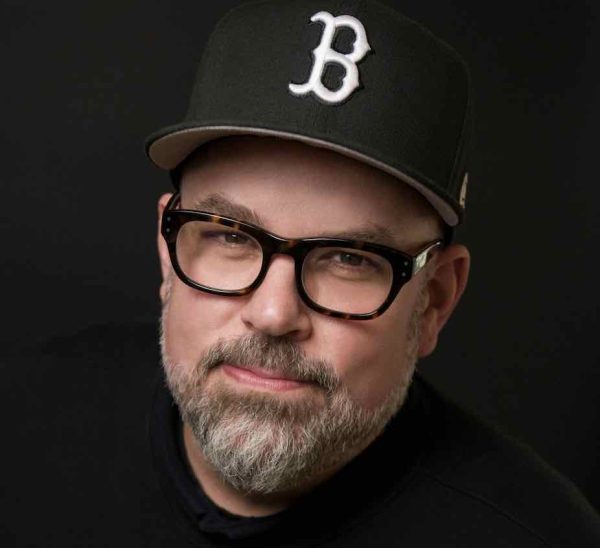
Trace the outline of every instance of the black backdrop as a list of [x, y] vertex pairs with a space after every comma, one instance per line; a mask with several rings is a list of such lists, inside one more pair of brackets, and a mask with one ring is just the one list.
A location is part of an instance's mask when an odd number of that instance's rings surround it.
[[[600, 5], [592, 0], [511, 0], [484, 2], [477, 0], [389, 0], [405, 14], [421, 22], [457, 48], [471, 65], [475, 92], [476, 123], [467, 222], [459, 235], [474, 254], [470, 286], [455, 316], [444, 331], [438, 352], [419, 367], [441, 389], [528, 443], [582, 488], [594, 504], [600, 506], [600, 429], [598, 325], [598, 241], [600, 237], [597, 134], [600, 123], [600, 76], [598, 68]], [[0, 11], [1, 207], [3, 315], [2, 344], [27, 343], [50, 335], [72, 331], [91, 323], [157, 317], [159, 272], [155, 252], [155, 203], [159, 193], [170, 188], [167, 178], [145, 160], [142, 143], [147, 133], [182, 118], [195, 68], [209, 28], [235, 1], [97, 0], [76, 1], [4, 0]]]

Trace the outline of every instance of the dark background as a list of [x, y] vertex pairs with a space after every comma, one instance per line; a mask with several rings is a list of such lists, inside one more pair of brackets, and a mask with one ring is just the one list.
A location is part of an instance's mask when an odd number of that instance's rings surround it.
[[[445, 392], [533, 446], [549, 462], [575, 481], [595, 505], [600, 507], [600, 380], [598, 267], [598, 128], [600, 124], [600, 3], [577, 0], [550, 1], [406, 0], [391, 3], [453, 45], [471, 65], [475, 94], [475, 139], [467, 205], [468, 217], [460, 236], [473, 252], [471, 282], [457, 313], [443, 333], [438, 352], [420, 365], [423, 373]], [[95, 323], [158, 317], [158, 265], [155, 252], [156, 199], [170, 187], [167, 177], [149, 164], [143, 152], [143, 139], [152, 131], [182, 118], [195, 69], [208, 29], [235, 1], [204, 2], [155, 0], [3, 1], [0, 13], [1, 197], [3, 320], [0, 344], [26, 343]]]

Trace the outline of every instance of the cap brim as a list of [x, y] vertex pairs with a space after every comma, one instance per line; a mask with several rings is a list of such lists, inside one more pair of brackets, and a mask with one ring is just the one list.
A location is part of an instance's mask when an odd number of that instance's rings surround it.
[[362, 153], [329, 141], [318, 139], [295, 133], [257, 127], [225, 125], [201, 126], [186, 127], [186, 123], [168, 127], [149, 137], [146, 148], [148, 156], [159, 167], [166, 170], [173, 170], [198, 147], [210, 141], [226, 136], [245, 135], [268, 136], [294, 140], [313, 146], [331, 150], [346, 156], [365, 163], [392, 175], [410, 186], [423, 195], [448, 225], [455, 226], [461, 221], [457, 211], [424, 184], [384, 162], [372, 158]]

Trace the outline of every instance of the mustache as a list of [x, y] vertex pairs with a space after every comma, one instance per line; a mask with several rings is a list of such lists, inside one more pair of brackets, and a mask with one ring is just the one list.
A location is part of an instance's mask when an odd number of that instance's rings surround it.
[[305, 353], [298, 345], [286, 338], [260, 334], [262, 335], [247, 335], [231, 340], [220, 340], [208, 349], [199, 362], [198, 367], [204, 376], [212, 369], [224, 363], [230, 363], [235, 365], [259, 367], [267, 371], [280, 373], [287, 377], [317, 384], [329, 393], [333, 393], [339, 388], [341, 381], [331, 364], [324, 359], [312, 358], [307, 357]]

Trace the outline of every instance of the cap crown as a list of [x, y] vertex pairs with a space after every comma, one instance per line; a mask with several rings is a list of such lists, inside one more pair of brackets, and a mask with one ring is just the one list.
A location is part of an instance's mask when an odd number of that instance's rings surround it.
[[[377, 1], [294, 0], [288, 1], [268, 0], [243, 4], [229, 12], [217, 25], [210, 38], [200, 65], [184, 122], [153, 135], [149, 140], [149, 155], [162, 167], [172, 169], [202, 142], [227, 134], [243, 133], [274, 134], [328, 147], [367, 162], [393, 174], [420, 190], [451, 226], [458, 223], [464, 211], [460, 203], [461, 185], [465, 176], [466, 145], [469, 126], [470, 90], [468, 70], [457, 53], [421, 26]], [[321, 85], [329, 91], [343, 90], [345, 97], [337, 102], [328, 102], [318, 91]], [[345, 16], [340, 22], [355, 20], [364, 27], [366, 48], [357, 26], [335, 25], [327, 19]], [[347, 93], [350, 86], [342, 79], [351, 77], [355, 66], [359, 85]], [[318, 66], [318, 47], [331, 56]], [[308, 86], [312, 76], [314, 87], [302, 95], [292, 90]]]

